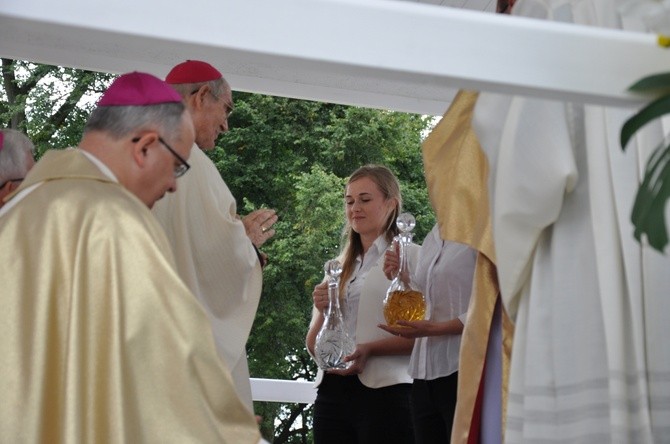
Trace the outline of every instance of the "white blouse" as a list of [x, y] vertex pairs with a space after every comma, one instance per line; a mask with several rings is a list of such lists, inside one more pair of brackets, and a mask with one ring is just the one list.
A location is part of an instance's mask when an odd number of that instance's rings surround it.
[[376, 239], [365, 254], [363, 260], [360, 255], [355, 259], [354, 271], [346, 285], [346, 297], [342, 309], [344, 314], [347, 330], [356, 344], [357, 317], [362, 289], [367, 275], [371, 268], [381, 260], [383, 264], [383, 256], [389, 244], [383, 235]]
[[[412, 282], [423, 292], [426, 299], [426, 319], [442, 322], [457, 318], [465, 324], [470, 297], [477, 252], [466, 245], [449, 241], [444, 241], [440, 238], [438, 226], [436, 224], [426, 237], [420, 250], [417, 265], [412, 274]], [[446, 335], [417, 338], [410, 360], [409, 373], [415, 379], [431, 380], [449, 375], [457, 371], [461, 339], [460, 335]]]

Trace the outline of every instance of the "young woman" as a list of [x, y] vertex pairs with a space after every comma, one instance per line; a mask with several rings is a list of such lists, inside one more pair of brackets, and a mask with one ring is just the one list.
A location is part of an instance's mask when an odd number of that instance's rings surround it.
[[[401, 198], [398, 180], [388, 168], [376, 165], [368, 165], [358, 169], [350, 176], [345, 192], [345, 203], [347, 239], [340, 260], [344, 268], [340, 278], [340, 298], [345, 309], [345, 323], [356, 344], [355, 351], [347, 358], [352, 364], [345, 370], [319, 372], [317, 377], [318, 393], [315, 403], [314, 436], [316, 444], [414, 443], [409, 402], [411, 379], [407, 371], [414, 340], [400, 337], [381, 330], [376, 326], [383, 322], [383, 300], [390, 283], [383, 271], [384, 253], [397, 233], [396, 220], [401, 208]], [[327, 285], [323, 283], [316, 286], [313, 293], [314, 311], [306, 341], [309, 352], [313, 354], [316, 337], [323, 323], [325, 310], [328, 305]], [[418, 245], [411, 248], [411, 256], [418, 252]]]

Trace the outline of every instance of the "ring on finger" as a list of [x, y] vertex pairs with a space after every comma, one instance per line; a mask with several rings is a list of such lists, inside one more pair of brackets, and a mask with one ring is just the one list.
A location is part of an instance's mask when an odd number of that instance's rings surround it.
[[270, 229], [262, 226], [261, 225], [261, 229], [262, 233], [264, 233], [268, 231]]

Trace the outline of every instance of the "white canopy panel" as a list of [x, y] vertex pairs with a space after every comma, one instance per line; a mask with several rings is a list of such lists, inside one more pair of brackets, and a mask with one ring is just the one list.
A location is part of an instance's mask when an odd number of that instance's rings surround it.
[[583, 27], [412, 2], [344, 0], [195, 0], [170, 7], [160, 0], [118, 0], [103, 2], [96, 0], [0, 0], [0, 56], [115, 73], [139, 70], [164, 76], [173, 65], [186, 59], [204, 59], [222, 70], [235, 90], [437, 115], [445, 111], [456, 89], [465, 88], [607, 104], [639, 103], [639, 99], [625, 91], [633, 81], [652, 73], [670, 70], [670, 56], [657, 46], [653, 35]]

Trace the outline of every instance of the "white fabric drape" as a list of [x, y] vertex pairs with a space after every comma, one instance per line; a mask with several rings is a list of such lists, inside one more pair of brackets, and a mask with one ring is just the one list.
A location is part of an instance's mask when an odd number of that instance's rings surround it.
[[201, 303], [211, 323], [218, 352], [230, 370], [238, 393], [249, 409], [253, 411], [252, 398], [246, 352], [246, 343], [254, 320], [262, 289], [262, 270], [255, 251], [236, 212], [236, 201], [213, 163], [200, 148], [194, 145], [189, 160], [192, 169], [183, 177], [179, 179], [177, 191], [167, 195], [154, 205], [153, 212], [165, 230], [174, 251], [178, 273]]
[[[663, 138], [659, 124], [652, 124], [623, 152], [619, 145], [619, 133], [624, 121], [635, 111], [485, 94], [478, 101], [474, 122], [481, 143], [492, 164], [493, 227], [501, 291], [506, 308], [516, 322], [511, 365], [506, 442], [614, 442], [629, 443], [664, 442], [670, 429], [670, 349], [661, 342], [662, 326], [669, 321], [670, 260], [634, 240], [630, 214], [637, 186], [648, 152]], [[615, 2], [600, 0], [575, 1], [519, 1], [512, 13], [595, 26], [620, 27]]]

